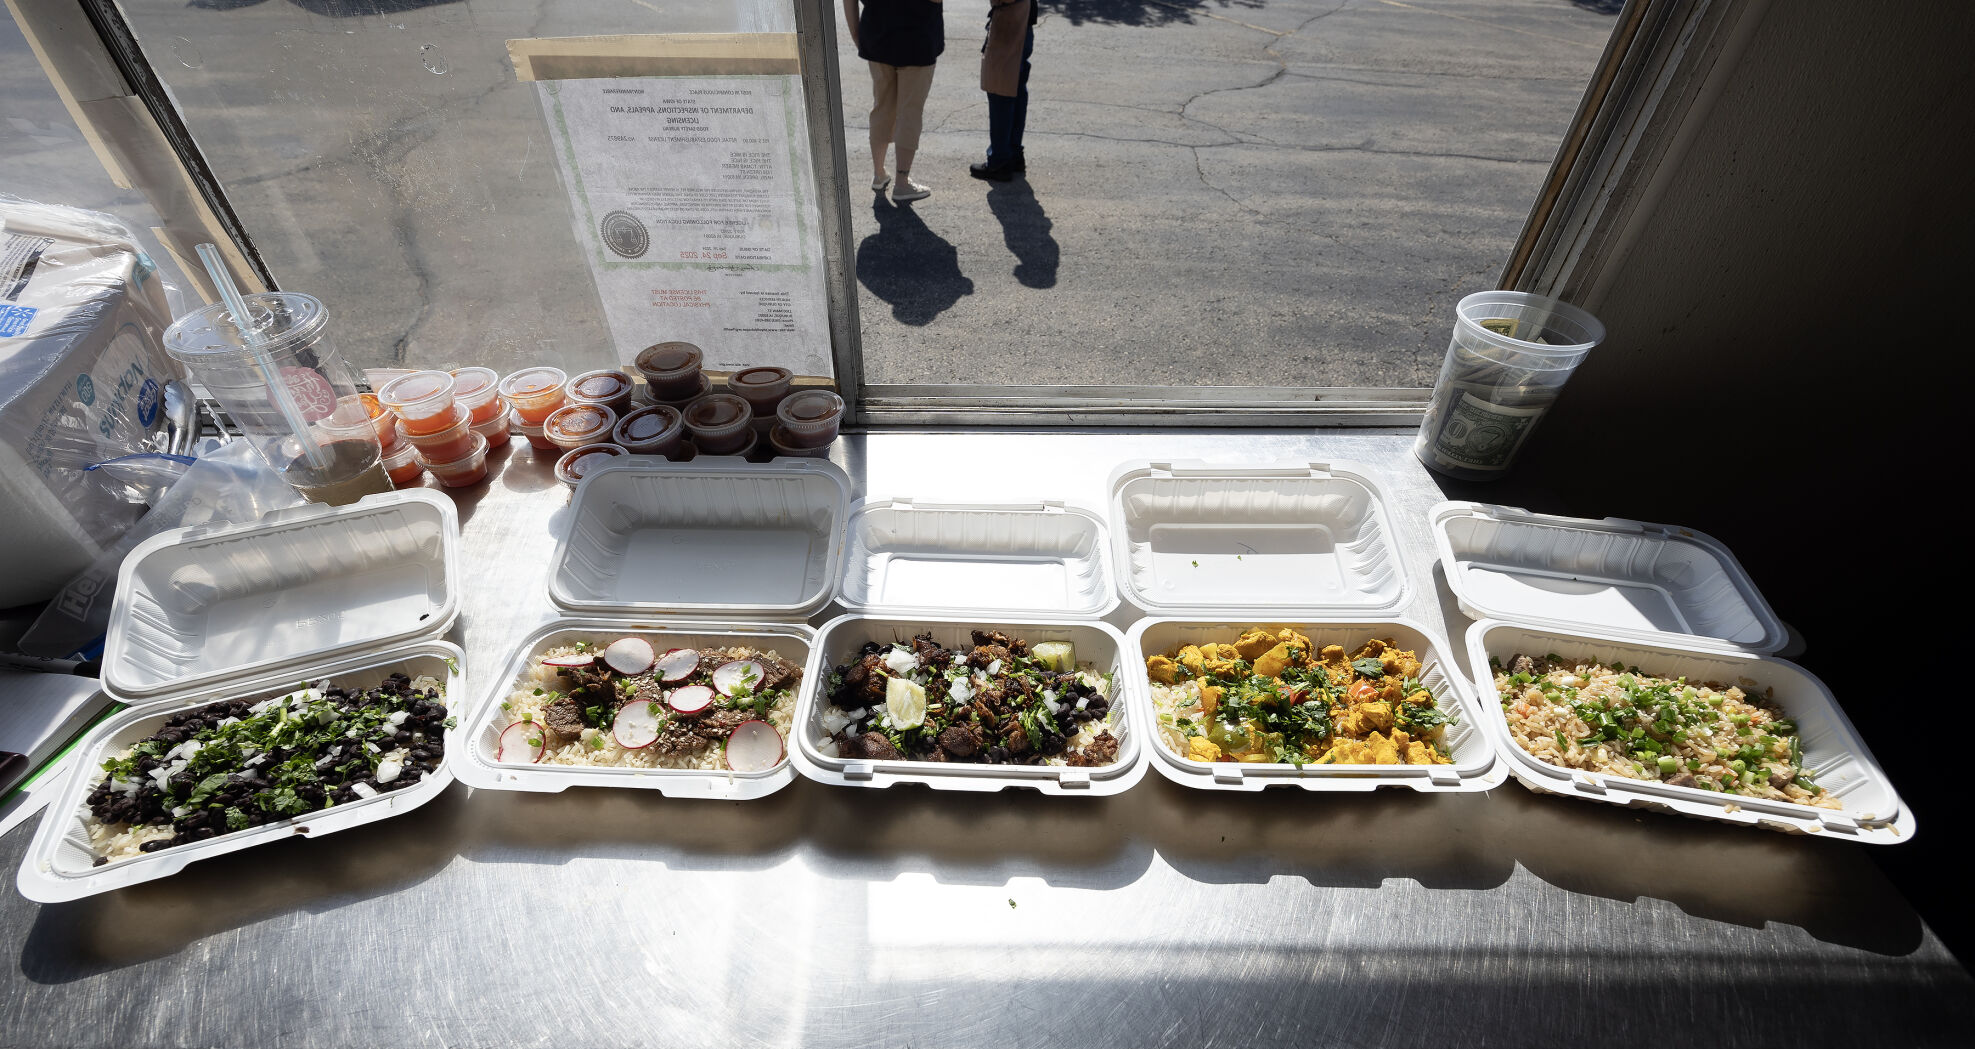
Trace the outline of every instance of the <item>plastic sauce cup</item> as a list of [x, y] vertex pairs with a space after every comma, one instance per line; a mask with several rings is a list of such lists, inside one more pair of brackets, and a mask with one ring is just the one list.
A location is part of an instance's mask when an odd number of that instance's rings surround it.
[[788, 394], [793, 375], [787, 368], [763, 366], [744, 369], [733, 373], [727, 380], [728, 388], [750, 404], [756, 416], [772, 416], [777, 406]]
[[443, 371], [417, 371], [399, 377], [385, 384], [377, 393], [380, 403], [397, 415], [404, 436], [417, 436], [445, 429], [452, 425], [455, 402], [453, 376]]
[[557, 462], [555, 472], [558, 479], [572, 491], [586, 474], [618, 457], [629, 454], [620, 446], [604, 443], [596, 443], [571, 449]]
[[470, 414], [465, 408], [455, 405], [452, 409], [449, 424], [437, 431], [419, 434], [412, 433], [404, 419], [399, 422], [400, 438], [410, 443], [428, 460], [449, 462], [464, 458], [471, 450], [475, 436], [472, 430]]
[[566, 374], [559, 368], [540, 366], [523, 369], [510, 374], [499, 384], [498, 391], [524, 422], [539, 425], [552, 413], [564, 405], [565, 400]]
[[604, 405], [621, 415], [629, 410], [635, 384], [621, 371], [613, 369], [600, 369], [581, 374], [569, 380], [566, 393], [569, 403]]
[[683, 441], [683, 417], [677, 409], [664, 405], [651, 405], [631, 412], [620, 419], [613, 431], [612, 439], [631, 453], [643, 455], [668, 455]]
[[498, 393], [499, 375], [491, 369], [478, 366], [456, 369], [451, 373], [455, 380], [454, 393], [455, 402], [469, 409], [472, 421], [477, 424], [504, 416], [507, 410]]
[[829, 458], [829, 444], [815, 445], [806, 445], [793, 442], [784, 426], [778, 425], [769, 432], [769, 444], [776, 456], [820, 458]]
[[523, 422], [518, 412], [511, 412], [509, 418], [512, 428], [527, 439], [532, 448], [539, 450], [562, 450], [545, 436], [542, 425]]
[[696, 380], [697, 384], [692, 391], [679, 398], [669, 398], [656, 396], [656, 390], [651, 403], [668, 405], [683, 411], [686, 406], [701, 397], [711, 393], [711, 381], [705, 375], [699, 375]]
[[813, 389], [798, 391], [788, 396], [777, 406], [776, 415], [783, 431], [786, 446], [792, 448], [807, 448], [827, 446], [838, 434], [845, 403], [836, 393], [826, 390]]
[[508, 412], [504, 412], [488, 420], [471, 422], [469, 429], [483, 437], [487, 442], [490, 451], [507, 444], [510, 439], [510, 417]]
[[689, 462], [695, 459], [698, 454], [697, 448], [691, 440], [681, 440], [675, 450], [666, 456], [669, 461], [678, 462]]
[[616, 413], [608, 407], [591, 404], [570, 404], [553, 412], [543, 424], [543, 435], [558, 447], [569, 450], [596, 443], [607, 443], [617, 422]]
[[703, 352], [691, 343], [673, 341], [659, 343], [644, 349], [636, 357], [634, 365], [651, 387], [654, 401], [671, 402], [692, 398], [705, 390], [706, 384], [701, 373]]
[[684, 410], [684, 423], [701, 453], [712, 455], [737, 454], [750, 444], [755, 435], [750, 426], [753, 413], [749, 403], [733, 394], [709, 394], [693, 401]]
[[385, 454], [383, 461], [388, 477], [395, 488], [402, 489], [419, 485], [425, 471], [417, 457], [416, 449], [408, 443], [401, 443]]
[[398, 444], [397, 430], [396, 426], [397, 418], [389, 409], [385, 408], [374, 393], [365, 393], [360, 395], [360, 401], [369, 416], [381, 448], [388, 452]]
[[470, 442], [468, 455], [449, 461], [436, 461], [421, 450], [418, 455], [423, 466], [446, 487], [463, 487], [479, 483], [487, 477], [488, 472], [486, 462], [488, 447], [485, 438], [469, 431]]

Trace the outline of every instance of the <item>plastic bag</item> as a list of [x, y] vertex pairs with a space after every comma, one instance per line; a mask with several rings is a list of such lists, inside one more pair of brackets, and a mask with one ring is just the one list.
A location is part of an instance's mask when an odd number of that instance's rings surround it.
[[60, 591], [20, 641], [20, 651], [34, 656], [65, 657], [83, 650], [107, 631], [118, 569], [127, 553], [146, 538], [177, 527], [247, 524], [274, 510], [302, 504], [302, 497], [277, 473], [270, 469], [248, 442], [235, 440], [198, 457], [142, 520]]
[[85, 466], [116, 456], [157, 448], [156, 435], [164, 427], [163, 390], [183, 370], [163, 352], [161, 337], [172, 320], [168, 288], [130, 230], [110, 215], [0, 195], [0, 545], [15, 561], [0, 578], [0, 607], [45, 599], [62, 582], [114, 543], [145, 511], [144, 493], [103, 472], [85, 472]]

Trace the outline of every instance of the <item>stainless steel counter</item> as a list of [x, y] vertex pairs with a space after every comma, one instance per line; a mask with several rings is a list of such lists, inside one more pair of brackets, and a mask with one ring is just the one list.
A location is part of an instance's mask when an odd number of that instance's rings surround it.
[[[0, 992], [0, 1043], [30, 1045], [709, 1045], [1025, 1044], [1578, 1045], [1966, 1044], [1975, 984], [1859, 847], [1534, 795], [1512, 782], [1485, 795], [1267, 793], [1233, 796], [1186, 790], [1157, 775], [1109, 800], [834, 788], [802, 781], [761, 802], [702, 802], [579, 788], [557, 796], [451, 790], [423, 810], [316, 842], [290, 841], [196, 864], [178, 876], [69, 905], [36, 906], [8, 890], [0, 901], [0, 952], [17, 961]], [[1102, 505], [1106, 475], [1125, 458], [1357, 460], [1384, 476], [1420, 592], [1409, 612], [1459, 641], [1467, 625], [1437, 578], [1423, 511], [1443, 496], [1409, 452], [1409, 434], [1361, 432], [1302, 434], [890, 434], [844, 438], [835, 454], [861, 492], [969, 502], [1055, 497]], [[568, 498], [525, 445], [501, 456], [495, 480], [458, 497], [467, 550], [466, 611], [458, 631], [475, 697], [525, 633], [549, 617], [544, 573]], [[17, 868], [32, 828], [0, 838], [0, 870]]]

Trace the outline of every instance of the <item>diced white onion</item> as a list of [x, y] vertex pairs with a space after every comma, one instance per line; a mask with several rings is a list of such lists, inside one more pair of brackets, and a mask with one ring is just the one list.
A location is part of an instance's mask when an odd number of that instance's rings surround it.
[[919, 667], [919, 661], [910, 650], [895, 646], [882, 658], [885, 664], [894, 674], [903, 674]]
[[989, 677], [999, 674], [1002, 668], [1002, 661], [999, 659], [994, 659], [985, 670]]
[[836, 741], [828, 739], [819, 742], [818, 747], [819, 752], [828, 757], [839, 757], [839, 747]]
[[377, 769], [375, 777], [379, 783], [389, 783], [398, 778], [402, 771], [404, 751], [400, 750], [394, 750], [381, 761]]
[[366, 750], [372, 753], [379, 753], [379, 748], [373, 743], [367, 741], [364, 745]]
[[222, 727], [237, 723], [242, 719], [232, 716], [228, 716], [217, 723], [217, 727]]
[[374, 796], [378, 793], [375, 788], [364, 782], [358, 782], [351, 785], [352, 792], [361, 798], [369, 798]]
[[1075, 704], [1075, 709], [1079, 711], [1086, 710], [1088, 705], [1089, 700], [1088, 697], [1080, 697]]
[[950, 682], [949, 695], [955, 702], [963, 704], [971, 702], [974, 692], [972, 685], [967, 679], [964, 678]]
[[183, 816], [191, 810], [185, 806], [175, 806], [171, 811], [172, 818], [179, 818]]
[[401, 710], [393, 713], [387, 718], [387, 722], [392, 726], [397, 726], [402, 725], [409, 716], [409, 712]]

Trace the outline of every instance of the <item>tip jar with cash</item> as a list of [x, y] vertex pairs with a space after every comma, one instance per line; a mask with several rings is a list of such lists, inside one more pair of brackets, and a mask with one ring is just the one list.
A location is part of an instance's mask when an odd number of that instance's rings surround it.
[[1487, 481], [1502, 476], [1583, 358], [1605, 337], [1603, 325], [1588, 312], [1563, 302], [1531, 293], [1498, 290], [1471, 294], [1459, 301], [1454, 333], [1415, 445], [1415, 453], [1427, 466], [1452, 478]]

